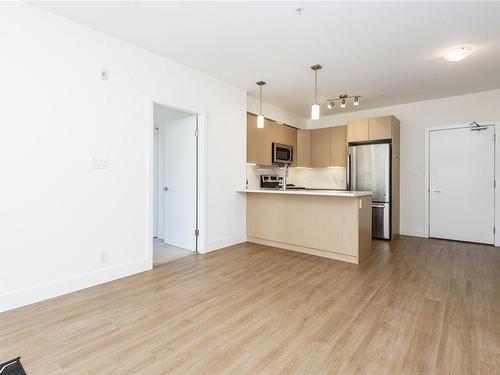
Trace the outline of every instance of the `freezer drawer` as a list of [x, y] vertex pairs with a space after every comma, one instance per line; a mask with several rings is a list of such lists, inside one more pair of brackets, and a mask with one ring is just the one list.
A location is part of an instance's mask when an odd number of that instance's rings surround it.
[[372, 205], [372, 237], [380, 239], [391, 239], [390, 220], [390, 203], [378, 203], [374, 202]]

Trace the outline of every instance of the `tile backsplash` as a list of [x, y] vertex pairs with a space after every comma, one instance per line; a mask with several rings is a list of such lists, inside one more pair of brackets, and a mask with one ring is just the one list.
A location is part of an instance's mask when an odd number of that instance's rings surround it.
[[[325, 189], [346, 189], [346, 167], [331, 167], [329, 168], [289, 168], [289, 178], [288, 182], [298, 186], [310, 188]], [[260, 181], [259, 179], [261, 174], [278, 174], [281, 176], [283, 172], [282, 168], [271, 166], [265, 166], [247, 165], [246, 169], [247, 181], [247, 189], [256, 189], [260, 188]]]

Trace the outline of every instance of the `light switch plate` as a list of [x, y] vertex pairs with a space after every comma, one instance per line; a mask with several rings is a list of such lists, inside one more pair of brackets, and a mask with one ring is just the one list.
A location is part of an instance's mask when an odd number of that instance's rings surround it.
[[102, 158], [92, 157], [90, 161], [90, 168], [93, 169], [108, 169], [108, 159], [106, 158]]

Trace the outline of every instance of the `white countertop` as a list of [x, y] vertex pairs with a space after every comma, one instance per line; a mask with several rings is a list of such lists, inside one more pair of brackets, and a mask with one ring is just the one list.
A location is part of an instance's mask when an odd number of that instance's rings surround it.
[[324, 196], [347, 197], [352, 197], [371, 196], [373, 192], [367, 191], [348, 191], [326, 190], [314, 190], [292, 189], [283, 191], [278, 189], [242, 189], [237, 192], [248, 193], [254, 193], [277, 194], [305, 195], [318, 196]]

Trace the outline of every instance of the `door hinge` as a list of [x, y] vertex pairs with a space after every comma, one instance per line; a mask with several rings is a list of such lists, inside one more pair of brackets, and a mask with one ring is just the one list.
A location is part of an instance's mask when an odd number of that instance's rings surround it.
[[199, 236], [199, 229], [195, 229], [194, 234], [195, 232], [195, 236]]
[[197, 128], [195, 131], [195, 137], [198, 137], [199, 133], [199, 131]]
[[496, 180], [494, 180], [494, 188], [496, 188]]
[[496, 228], [494, 225], [493, 230], [494, 235], [496, 232]]

